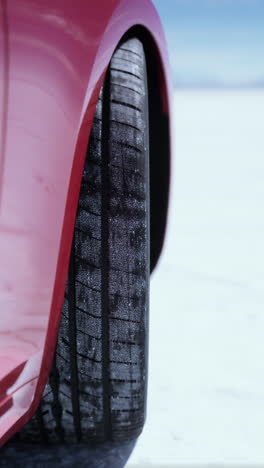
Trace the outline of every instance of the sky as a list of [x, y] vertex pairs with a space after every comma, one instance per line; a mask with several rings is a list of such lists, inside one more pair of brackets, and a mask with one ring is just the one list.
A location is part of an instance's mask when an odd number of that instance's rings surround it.
[[264, 87], [264, 0], [153, 0], [162, 20], [168, 42], [174, 82], [174, 86], [201, 86]]

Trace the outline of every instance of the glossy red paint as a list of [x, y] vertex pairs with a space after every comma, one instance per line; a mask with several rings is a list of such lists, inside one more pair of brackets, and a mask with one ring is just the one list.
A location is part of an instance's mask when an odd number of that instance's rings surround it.
[[7, 80], [6, 71], [7, 66], [6, 59], [6, 19], [4, 9], [2, 4], [0, 1], [0, 110], [1, 108], [0, 117], [0, 191], [1, 189], [1, 175], [2, 171], [1, 170], [3, 162], [3, 158], [5, 142], [4, 136], [5, 134], [6, 108], [6, 84]]
[[[64, 292], [75, 215], [82, 171], [94, 111], [104, 74], [114, 50], [122, 36], [134, 25], [141, 25], [152, 39], [152, 47], [160, 61], [160, 85], [163, 98], [164, 113], [169, 114], [169, 104], [168, 61], [164, 36], [157, 13], [149, 0], [100, 0], [96, 1], [46, 0], [42, 2], [38, 0], [0, 0], [1, 9], [0, 26], [0, 49], [4, 47], [7, 61], [0, 60], [0, 75], [9, 75], [6, 100], [8, 104], [6, 121], [0, 126], [5, 135], [5, 147], [1, 146], [0, 250], [1, 265], [0, 274], [0, 392], [0, 439], [2, 444], [31, 417], [40, 399], [50, 368], [56, 341]], [[3, 110], [4, 88], [0, 83], [0, 103]], [[7, 19], [7, 28], [2, 27], [4, 14]]]

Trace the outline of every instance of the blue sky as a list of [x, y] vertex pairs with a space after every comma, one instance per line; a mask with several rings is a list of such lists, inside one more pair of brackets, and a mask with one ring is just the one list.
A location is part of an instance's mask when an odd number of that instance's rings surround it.
[[264, 0], [153, 0], [162, 20], [168, 41], [171, 62], [173, 70], [174, 84], [180, 86], [264, 86]]

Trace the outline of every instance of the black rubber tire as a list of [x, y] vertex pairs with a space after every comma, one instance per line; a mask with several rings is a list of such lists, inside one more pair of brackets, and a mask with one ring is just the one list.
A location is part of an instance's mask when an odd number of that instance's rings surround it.
[[148, 100], [145, 57], [142, 44], [138, 39], [132, 38], [121, 44], [114, 54], [101, 91], [94, 119], [82, 180], [64, 303], [54, 364], [42, 400], [35, 416], [20, 433], [20, 439], [38, 442], [43, 440], [53, 443], [85, 441], [127, 441], [139, 436], [144, 423], [146, 403], [149, 277], [149, 169]]

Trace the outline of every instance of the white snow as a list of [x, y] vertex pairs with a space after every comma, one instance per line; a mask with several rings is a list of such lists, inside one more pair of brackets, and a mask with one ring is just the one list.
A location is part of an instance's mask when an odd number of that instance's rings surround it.
[[176, 91], [174, 98], [175, 120], [175, 148], [169, 228], [163, 257], [152, 279], [151, 285], [149, 394], [147, 423], [127, 466], [131, 467], [178, 467], [188, 464], [203, 466], [207, 464], [232, 465], [242, 463], [251, 466], [258, 463], [264, 465], [264, 213], [264, 91]]

